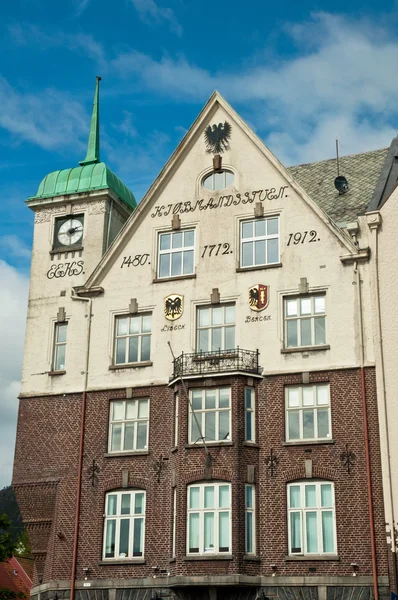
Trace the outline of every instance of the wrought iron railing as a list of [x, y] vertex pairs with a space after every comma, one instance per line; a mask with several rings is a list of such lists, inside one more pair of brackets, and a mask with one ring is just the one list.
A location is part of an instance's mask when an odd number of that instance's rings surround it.
[[213, 351], [209, 352], [183, 353], [174, 359], [174, 369], [172, 379], [189, 376], [197, 376], [215, 373], [219, 373], [239, 371], [256, 374], [259, 374], [259, 354], [258, 350], [254, 351], [242, 349], [238, 347], [233, 349]]

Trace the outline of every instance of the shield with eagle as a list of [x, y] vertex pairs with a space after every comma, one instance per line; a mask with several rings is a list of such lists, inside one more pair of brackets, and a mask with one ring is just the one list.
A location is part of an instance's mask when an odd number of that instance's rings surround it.
[[249, 288], [249, 305], [252, 310], [256, 311], [260, 311], [264, 309], [268, 306], [269, 300], [269, 286], [261, 284], [256, 284]]
[[164, 302], [164, 314], [166, 319], [173, 321], [181, 317], [183, 313], [183, 296], [181, 295], [173, 294], [165, 297]]

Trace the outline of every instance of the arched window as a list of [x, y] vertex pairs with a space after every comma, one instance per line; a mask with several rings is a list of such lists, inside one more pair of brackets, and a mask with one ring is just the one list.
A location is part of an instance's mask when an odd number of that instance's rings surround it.
[[215, 171], [205, 176], [202, 182], [203, 187], [207, 190], [211, 191], [215, 191], [224, 189], [231, 186], [234, 180], [234, 175], [232, 171], [226, 170], [219, 171]]
[[337, 554], [336, 543], [335, 504], [334, 495], [334, 484], [329, 481], [307, 481], [288, 484], [287, 489], [289, 555], [318, 555], [329, 554], [333, 555]]
[[104, 539], [103, 556], [104, 559], [136, 558], [143, 557], [144, 553], [145, 521], [145, 512], [146, 494], [144, 490], [133, 490], [131, 491], [124, 490], [120, 491], [113, 491], [106, 494], [105, 505]]
[[218, 554], [231, 554], [231, 484], [223, 482], [213, 482], [211, 483], [196, 483], [187, 487], [187, 554], [201, 555]]

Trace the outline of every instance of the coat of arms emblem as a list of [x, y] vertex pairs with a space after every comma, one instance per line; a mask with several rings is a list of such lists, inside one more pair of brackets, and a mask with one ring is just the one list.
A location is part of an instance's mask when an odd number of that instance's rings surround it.
[[164, 302], [164, 310], [165, 318], [169, 320], [173, 321], [181, 317], [183, 313], [183, 296], [174, 294], [165, 297]]
[[264, 309], [268, 306], [269, 300], [269, 286], [261, 284], [257, 284], [249, 288], [249, 305], [252, 310], [256, 311], [260, 311]]

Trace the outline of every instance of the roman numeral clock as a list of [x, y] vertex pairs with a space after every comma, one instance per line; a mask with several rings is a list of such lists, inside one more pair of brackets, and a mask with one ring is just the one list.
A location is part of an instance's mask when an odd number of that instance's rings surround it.
[[60, 249], [73, 249], [80, 248], [82, 244], [83, 235], [84, 219], [84, 215], [73, 215], [71, 216], [58, 218], [55, 222], [53, 246], [53, 250]]

